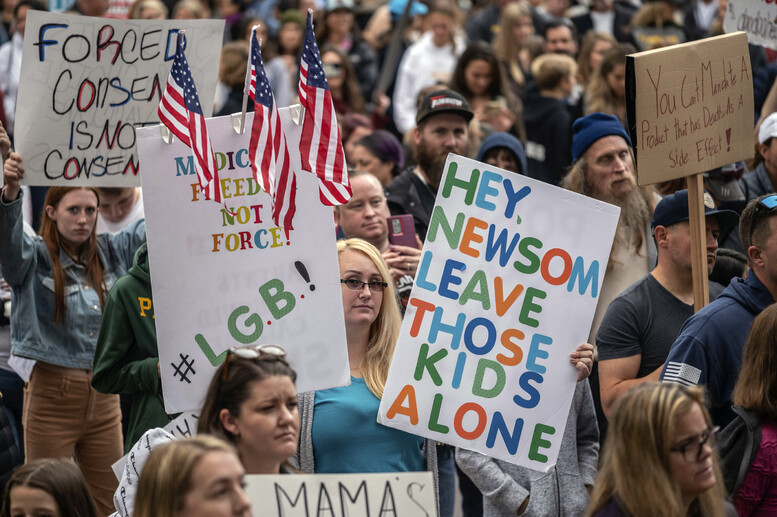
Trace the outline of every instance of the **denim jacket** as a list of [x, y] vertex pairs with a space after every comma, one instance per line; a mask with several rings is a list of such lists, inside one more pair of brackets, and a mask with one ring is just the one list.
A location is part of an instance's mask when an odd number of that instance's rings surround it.
[[[22, 192], [19, 199], [7, 204], [0, 196], [0, 266], [4, 278], [12, 289], [11, 341], [13, 354], [60, 366], [81, 369], [92, 369], [93, 362], [102, 315], [98, 293], [87, 283], [84, 267], [74, 262], [64, 251], [60, 251], [59, 259], [65, 274], [65, 298], [66, 308], [64, 321], [58, 326], [55, 322], [54, 282], [50, 252], [41, 237], [24, 235], [22, 220]], [[132, 223], [125, 231], [114, 234], [102, 234], [98, 236], [98, 253], [103, 266], [106, 295], [117, 278], [127, 273], [136, 250], [146, 239], [145, 220]]]

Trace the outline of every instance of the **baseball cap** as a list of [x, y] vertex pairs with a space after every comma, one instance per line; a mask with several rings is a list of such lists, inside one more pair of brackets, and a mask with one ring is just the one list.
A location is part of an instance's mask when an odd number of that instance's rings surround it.
[[[409, 0], [389, 0], [389, 10], [393, 21], [395, 21], [399, 19], [403, 13]], [[428, 13], [428, 7], [424, 4], [414, 0], [410, 9], [410, 16], [421, 16]]]
[[467, 101], [462, 95], [449, 89], [445, 89], [432, 92], [426, 95], [423, 99], [416, 115], [416, 123], [419, 124], [424, 120], [431, 116], [443, 113], [452, 113], [462, 116], [468, 123], [473, 117], [473, 113], [470, 109]]
[[354, 0], [327, 0], [326, 5], [326, 10], [329, 12], [340, 9], [345, 9], [353, 11], [355, 7]]
[[[688, 192], [686, 188], [664, 197], [655, 208], [651, 225], [652, 231], [658, 226], [667, 227], [680, 222], [689, 220]], [[739, 215], [735, 212], [731, 210], [717, 210], [710, 194], [706, 192], [704, 194], [704, 201], [705, 217], [712, 216], [716, 216], [721, 229], [733, 227], [737, 225], [739, 220]]]
[[744, 171], [744, 163], [740, 161], [704, 173], [703, 176], [708, 189], [712, 195], [722, 201], [734, 202], [735, 201], [746, 201], [745, 196], [740, 187], [738, 181], [741, 177]]
[[760, 145], [770, 138], [777, 137], [777, 112], [771, 114], [764, 120], [759, 128], [758, 135], [758, 141]]

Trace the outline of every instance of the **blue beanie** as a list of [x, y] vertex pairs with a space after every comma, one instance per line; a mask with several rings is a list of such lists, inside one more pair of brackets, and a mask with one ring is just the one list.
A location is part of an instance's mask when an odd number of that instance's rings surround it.
[[632, 145], [629, 137], [624, 128], [616, 116], [602, 113], [592, 113], [575, 121], [573, 125], [573, 131], [572, 154], [573, 162], [577, 161], [593, 143], [604, 137], [612, 135], [622, 136], [630, 147]]
[[505, 147], [515, 155], [521, 168], [521, 174], [526, 175], [528, 171], [527, 159], [524, 148], [520, 141], [514, 136], [508, 133], [502, 132], [496, 132], [487, 137], [482, 143], [476, 158], [477, 161], [482, 161], [486, 153], [495, 148]]

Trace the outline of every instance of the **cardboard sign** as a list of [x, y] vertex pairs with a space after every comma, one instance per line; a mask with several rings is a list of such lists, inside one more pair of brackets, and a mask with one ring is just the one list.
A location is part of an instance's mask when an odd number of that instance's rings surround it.
[[306, 517], [319, 516], [338, 517], [361, 516], [428, 517], [437, 516], [434, 484], [431, 472], [414, 472], [408, 473], [356, 474], [292, 475], [246, 475], [247, 486], [246, 490], [252, 505], [253, 514], [265, 517]]
[[769, 0], [728, 0], [723, 22], [724, 32], [729, 33], [742, 30], [747, 33], [749, 43], [760, 45], [773, 49], [777, 49], [777, 4]]
[[684, 177], [716, 168], [751, 156], [753, 151], [753, 103], [752, 72], [745, 33], [741, 32], [627, 56], [626, 70], [627, 106], [630, 135], [637, 160], [638, 183], [646, 185]]
[[556, 460], [576, 382], [576, 369], [569, 361], [569, 353], [586, 340], [594, 314], [620, 212], [617, 207], [469, 159], [450, 154], [446, 164], [418, 270], [379, 411], [379, 423], [538, 470], [548, 470]]
[[224, 24], [223, 20], [160, 21], [107, 19], [31, 11], [27, 15], [21, 76], [17, 102], [15, 129], [15, 144], [26, 163], [25, 183], [30, 185], [99, 186], [140, 186], [135, 127], [159, 124], [157, 109], [174, 58], [177, 30], [185, 29], [188, 42], [186, 50], [205, 116], [211, 115], [216, 86]]
[[[207, 120], [220, 176], [223, 196], [232, 216], [219, 204], [204, 199], [198, 184], [191, 150], [176, 139], [171, 145], [161, 141], [160, 126], [138, 129], [138, 146], [143, 169], [143, 193], [162, 382], [166, 410], [170, 414], [199, 408], [216, 367], [225, 360], [227, 350], [236, 346], [278, 344], [286, 349], [289, 361], [298, 373], [297, 390], [301, 392], [346, 385], [350, 382], [332, 208], [321, 205], [316, 176], [300, 171], [299, 154], [291, 153], [297, 180], [297, 210], [290, 238], [272, 222], [272, 199], [259, 189], [252, 175], [248, 154], [252, 113], [246, 116], [247, 131], [239, 136], [233, 129], [230, 115]], [[292, 123], [288, 108], [280, 110], [290, 150], [298, 148], [301, 127]]]

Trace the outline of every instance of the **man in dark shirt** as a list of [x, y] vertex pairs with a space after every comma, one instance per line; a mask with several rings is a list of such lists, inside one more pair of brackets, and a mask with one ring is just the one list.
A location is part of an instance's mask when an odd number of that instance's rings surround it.
[[[601, 401], [604, 412], [608, 417], [617, 398], [630, 388], [640, 383], [658, 380], [665, 360], [684, 323], [693, 313], [693, 283], [691, 267], [691, 244], [687, 190], [681, 190], [662, 199], [656, 207], [651, 225], [658, 251], [658, 264], [654, 270], [618, 296], [609, 306], [596, 337], [599, 354], [599, 372]], [[721, 229], [737, 226], [738, 218], [736, 212], [716, 209], [711, 196], [705, 192], [704, 200], [706, 219], [706, 243], [708, 274], [713, 270], [718, 244], [717, 240]], [[710, 283], [710, 296], [713, 300], [723, 291], [722, 285]]]

